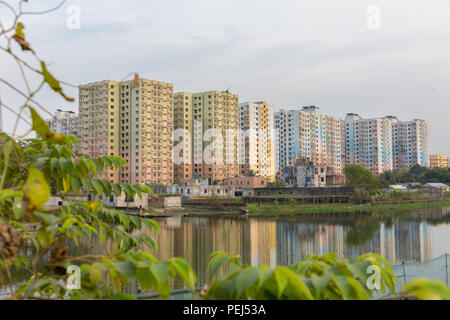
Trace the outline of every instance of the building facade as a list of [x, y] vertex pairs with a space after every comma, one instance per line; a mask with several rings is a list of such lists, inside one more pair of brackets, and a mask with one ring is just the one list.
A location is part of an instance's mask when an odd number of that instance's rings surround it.
[[253, 176], [255, 177], [243, 177], [229, 178], [224, 180], [224, 185], [227, 186], [233, 186], [237, 189], [261, 188], [265, 188], [268, 187], [268, 183], [271, 181], [267, 178], [259, 177]]
[[91, 157], [114, 155], [123, 157], [128, 163], [120, 171], [114, 170], [106, 171], [100, 176], [113, 182], [160, 184], [171, 184], [173, 180], [172, 149], [173, 115], [173, 85], [166, 83], [136, 77], [134, 80], [119, 82], [107, 80], [79, 86], [79, 121], [81, 148], [82, 153]]
[[450, 168], [450, 158], [446, 157], [443, 155], [430, 155], [430, 167], [433, 168]]
[[375, 174], [380, 174], [385, 171], [389, 170], [393, 170], [393, 142], [392, 125], [397, 119], [393, 117], [389, 117], [368, 119], [364, 119], [357, 114], [349, 113], [345, 119], [346, 160], [346, 164], [356, 164], [361, 165]]
[[345, 117], [346, 164], [356, 164], [361, 165], [375, 174], [380, 174], [388, 170], [408, 169], [415, 165], [429, 166], [428, 143], [428, 124], [423, 120], [401, 121], [397, 118], [392, 116], [388, 116], [381, 118], [364, 119], [357, 114], [350, 113]]
[[287, 187], [325, 187], [327, 184], [327, 173], [326, 168], [322, 167], [315, 166], [313, 162], [303, 159], [296, 159], [292, 165], [287, 165], [280, 171], [279, 176], [280, 174], [279, 180], [284, 182]]
[[428, 124], [425, 120], [413, 119], [415, 120], [402, 122], [403, 121], [395, 121], [392, 128], [393, 136], [394, 169], [407, 169], [417, 165], [429, 167], [429, 128]]
[[[182, 163], [177, 165], [175, 180], [180, 183], [187, 179], [208, 179], [210, 184], [220, 183], [224, 178], [239, 176], [238, 153], [239, 105], [238, 96], [227, 91], [208, 91], [194, 94], [182, 93], [176, 93], [176, 124], [175, 129], [187, 129], [185, 133], [191, 137], [191, 141], [183, 140], [183, 152], [176, 150], [176, 154], [183, 157]], [[190, 154], [186, 151], [191, 145]]]
[[345, 161], [344, 120], [337, 117], [321, 114], [320, 109], [314, 106], [309, 106], [299, 110], [281, 110], [275, 114], [276, 142], [277, 172], [288, 165], [292, 165], [295, 159], [307, 159], [312, 162], [315, 166], [324, 167], [330, 175], [341, 175]]
[[78, 138], [78, 116], [75, 112], [71, 111], [65, 111], [58, 109], [55, 113], [53, 118], [46, 121], [51, 131], [52, 131], [66, 135], [72, 135]]
[[274, 119], [274, 112], [273, 107], [264, 102], [248, 102], [239, 104], [239, 120], [240, 132], [239, 155], [240, 175], [245, 176], [250, 170], [257, 176], [267, 178], [271, 181], [275, 181], [275, 142]]

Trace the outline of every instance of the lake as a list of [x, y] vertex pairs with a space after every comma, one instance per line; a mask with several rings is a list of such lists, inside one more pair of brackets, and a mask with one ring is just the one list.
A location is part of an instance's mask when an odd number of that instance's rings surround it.
[[217, 250], [224, 251], [232, 255], [240, 255], [243, 263], [259, 266], [265, 264], [272, 267], [297, 263], [309, 255], [333, 252], [341, 256], [352, 259], [364, 253], [378, 253], [394, 264], [399, 264], [404, 261], [413, 262], [425, 262], [446, 253], [450, 253], [450, 208], [427, 208], [412, 212], [395, 214], [389, 213], [324, 214], [272, 219], [268, 218], [236, 217], [219, 218], [213, 217], [185, 217], [157, 219], [161, 227], [161, 234], [152, 233], [160, 245], [158, 257], [164, 259], [174, 256], [184, 257], [196, 272], [201, 283], [207, 280], [208, 255]]
[[[154, 229], [149, 233], [158, 243], [159, 249], [154, 255], [162, 260], [175, 256], [184, 258], [197, 274], [199, 285], [206, 283], [208, 278], [207, 269], [210, 254], [216, 250], [224, 251], [231, 255], [239, 255], [243, 263], [259, 266], [265, 263], [271, 267], [296, 263], [312, 254], [324, 254], [330, 252], [352, 259], [366, 252], [378, 253], [395, 265], [404, 261], [413, 262], [426, 262], [445, 253], [450, 253], [450, 208], [428, 208], [406, 213], [372, 213], [368, 212], [307, 215], [272, 219], [242, 216], [218, 217], [213, 216], [191, 217], [173, 217], [156, 219], [162, 228], [159, 235]], [[99, 245], [96, 238], [89, 240], [90, 245], [70, 246], [71, 255], [103, 254], [108, 244]], [[17, 272], [14, 277], [17, 284], [25, 282], [28, 277], [27, 272]], [[132, 293], [139, 293], [137, 283], [134, 281], [127, 286], [126, 291]], [[147, 233], [147, 230], [134, 231], [135, 235]]]

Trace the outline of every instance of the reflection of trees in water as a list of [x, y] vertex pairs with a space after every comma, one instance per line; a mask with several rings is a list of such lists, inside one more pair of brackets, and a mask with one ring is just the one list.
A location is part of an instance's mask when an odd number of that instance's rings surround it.
[[346, 240], [348, 245], [362, 245], [372, 240], [377, 232], [379, 231], [381, 224], [380, 219], [374, 216], [364, 218], [355, 220], [355, 225], [348, 231]]

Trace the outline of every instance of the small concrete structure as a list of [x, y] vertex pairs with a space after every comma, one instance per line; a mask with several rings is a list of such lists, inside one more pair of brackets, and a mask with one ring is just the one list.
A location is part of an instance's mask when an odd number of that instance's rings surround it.
[[[46, 209], [50, 211], [54, 210], [58, 210], [60, 207], [64, 205], [64, 202], [61, 197], [57, 196], [51, 196], [49, 200], [43, 205]], [[77, 197], [68, 197], [71, 199], [75, 201], [85, 202], [88, 201], [88, 197], [86, 196], [81, 196]]]
[[150, 186], [154, 194], [171, 195], [176, 195], [176, 194], [184, 196], [193, 197], [205, 196], [206, 197], [235, 197], [235, 186], [213, 185], [191, 185], [187, 186], [173, 185], [171, 186]]
[[450, 192], [450, 186], [447, 185], [443, 183], [428, 183], [423, 186], [426, 188], [438, 189], [444, 192]]
[[165, 209], [181, 209], [182, 207], [181, 196], [179, 195], [167, 195], [163, 196], [152, 196], [149, 202], [149, 205], [152, 206], [157, 207], [161, 207]]
[[141, 209], [148, 209], [148, 205], [149, 199], [148, 194], [144, 192], [142, 193], [141, 198], [137, 195], [132, 199], [127, 200], [124, 192], [120, 195], [122, 196], [118, 197], [113, 193], [107, 197], [104, 195], [101, 196], [104, 205], [117, 208]]
[[400, 184], [396, 185], [390, 185], [390, 188], [393, 190], [402, 191], [406, 191], [407, 189], [407, 187]]

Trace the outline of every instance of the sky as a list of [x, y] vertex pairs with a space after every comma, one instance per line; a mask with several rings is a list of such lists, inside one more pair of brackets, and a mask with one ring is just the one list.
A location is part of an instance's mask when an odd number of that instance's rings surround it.
[[[50, 71], [60, 80], [76, 85], [108, 79], [121, 81], [132, 72], [137, 72], [141, 77], [173, 83], [175, 92], [182, 91], [227, 90], [240, 95], [240, 102], [265, 100], [277, 109], [298, 109], [304, 106], [314, 105], [320, 107], [322, 113], [343, 117], [351, 111], [367, 118], [395, 115], [401, 120], [426, 119], [430, 126], [430, 153], [450, 154], [450, 0], [339, 0], [145, 0], [86, 0], [68, 1], [59, 10], [45, 15], [23, 16], [26, 37], [41, 59], [48, 62]], [[68, 103], [45, 87], [36, 97], [49, 111], [60, 109], [77, 111], [79, 102]], [[19, 70], [15, 61], [0, 53], [0, 77], [10, 79], [23, 88]], [[11, 106], [20, 106], [23, 101], [0, 85], [0, 98]], [[57, 5], [60, 1], [31, 1], [23, 7], [32, 10], [43, 10]], [[72, 5], [80, 9], [80, 29], [68, 28], [66, 23], [74, 17], [67, 11]], [[5, 131], [12, 130], [14, 116], [2, 109], [2, 126]], [[10, 17], [8, 9], [0, 4], [0, 20], [5, 23]], [[78, 93], [76, 88], [66, 87], [65, 91], [76, 98]], [[19, 127], [24, 130], [25, 125], [21, 122]]]

